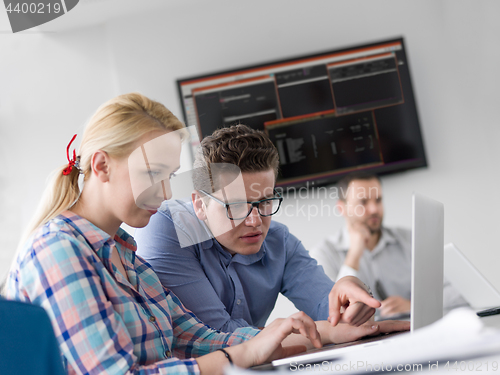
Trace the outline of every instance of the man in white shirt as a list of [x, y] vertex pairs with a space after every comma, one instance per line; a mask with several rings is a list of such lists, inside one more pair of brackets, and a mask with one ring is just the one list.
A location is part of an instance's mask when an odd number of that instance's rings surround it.
[[[309, 252], [322, 265], [326, 274], [335, 281], [345, 276], [355, 276], [371, 287], [375, 297], [383, 302], [379, 312], [381, 317], [386, 317], [398, 314], [409, 313], [410, 309], [411, 285], [411, 230], [399, 228], [387, 228], [382, 226], [384, 211], [380, 179], [375, 175], [359, 173], [349, 175], [338, 183], [338, 198], [337, 207], [344, 217], [347, 225], [336, 234], [327, 238], [321, 245]], [[467, 305], [466, 301], [445, 281], [444, 294], [444, 304], [445, 310], [460, 306]]]

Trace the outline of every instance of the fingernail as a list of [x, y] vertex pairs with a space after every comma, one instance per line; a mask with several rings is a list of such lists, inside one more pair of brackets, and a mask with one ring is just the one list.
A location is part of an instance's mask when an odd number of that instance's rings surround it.
[[379, 328], [376, 326], [378, 325], [374, 325], [370, 328], [375, 329]]

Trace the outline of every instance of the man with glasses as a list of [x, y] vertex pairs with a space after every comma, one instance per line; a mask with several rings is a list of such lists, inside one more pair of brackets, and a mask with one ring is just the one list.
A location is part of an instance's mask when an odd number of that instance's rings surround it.
[[[177, 209], [164, 204], [151, 219], [147, 227], [137, 230], [135, 234], [139, 254], [151, 264], [164, 286], [172, 290], [188, 308], [207, 324], [222, 331], [232, 331], [239, 327], [248, 326], [263, 327], [271, 312], [280, 292], [292, 301], [296, 307], [316, 320], [329, 320], [333, 326], [339, 321], [361, 327], [337, 332], [336, 341], [348, 341], [380, 330], [407, 329], [406, 325], [399, 326], [364, 324], [381, 304], [368, 294], [363, 283], [351, 276], [334, 284], [311, 257], [297, 238], [290, 234], [286, 226], [271, 220], [273, 214], [277, 213], [283, 199], [274, 189], [279, 160], [277, 150], [266, 135], [242, 125], [217, 130], [210, 136], [203, 139], [194, 164], [193, 181], [195, 189], [189, 202], [176, 201]], [[328, 332], [331, 342], [336, 332]], [[346, 312], [340, 313], [342, 305]]]
[[251, 213], [254, 208], [257, 208], [259, 214], [264, 217], [271, 216], [277, 213], [283, 200], [282, 196], [277, 191], [273, 189], [273, 197], [254, 202], [250, 202], [246, 201], [238, 202], [226, 203], [220, 200], [203, 190], [199, 190], [202, 194], [208, 196], [226, 209], [226, 215], [229, 220], [245, 220]]

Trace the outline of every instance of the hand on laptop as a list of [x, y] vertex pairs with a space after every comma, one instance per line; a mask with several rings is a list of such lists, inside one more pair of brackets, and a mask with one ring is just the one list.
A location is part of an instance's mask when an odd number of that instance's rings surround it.
[[340, 322], [347, 323], [354, 326], [359, 326], [369, 320], [375, 312], [375, 309], [380, 307], [381, 303], [369, 295], [366, 285], [357, 278], [352, 276], [346, 276], [336, 282], [329, 295], [329, 316], [328, 320], [333, 327]]
[[403, 331], [410, 331], [410, 321], [389, 321], [375, 322], [369, 321], [357, 327], [354, 327], [344, 323], [341, 323], [334, 327], [330, 327], [328, 340], [323, 339], [325, 331], [323, 327], [319, 324], [322, 322], [316, 322], [319, 331], [322, 336], [322, 341], [324, 345], [331, 343], [339, 344], [358, 340], [366, 336], [372, 336], [380, 334]]
[[[396, 321], [388, 320], [379, 322], [369, 321], [357, 327], [344, 323], [339, 323], [333, 328], [328, 321], [316, 321], [316, 326], [321, 338], [322, 345], [334, 344], [338, 344], [355, 341], [367, 336], [374, 336], [393, 332], [406, 331], [410, 330], [410, 321]], [[282, 343], [283, 347], [294, 348], [300, 346], [310, 349], [314, 347], [313, 343], [304, 336], [300, 335], [289, 335]]]
[[307, 346], [311, 345], [318, 348], [322, 346], [320, 334], [314, 321], [308, 315], [303, 312], [298, 312], [285, 319], [276, 319], [256, 336], [250, 340], [243, 343], [226, 349], [228, 351], [236, 351], [241, 350], [241, 356], [247, 360], [246, 367], [297, 354], [306, 350]]
[[390, 296], [381, 302], [380, 313], [380, 317], [385, 317], [401, 313], [405, 313], [410, 312], [411, 306], [411, 302], [403, 297], [397, 296]]

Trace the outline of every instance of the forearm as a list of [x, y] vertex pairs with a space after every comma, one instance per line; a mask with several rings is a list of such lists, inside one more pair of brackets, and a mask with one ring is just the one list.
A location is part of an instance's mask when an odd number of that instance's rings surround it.
[[359, 271], [359, 265], [362, 253], [363, 252], [359, 253], [359, 251], [353, 251], [349, 250], [347, 254], [345, 259], [344, 264], [345, 265], [357, 271]]
[[[264, 328], [254, 326], [243, 319], [228, 319], [226, 323], [225, 323], [220, 327], [212, 327], [224, 332], [233, 332], [239, 328], [249, 327], [254, 328], [261, 330]], [[224, 314], [228, 315], [226, 311], [224, 309]]]
[[[304, 345], [308, 350], [314, 348], [314, 346], [311, 341], [307, 338], [299, 334], [292, 334], [283, 340], [282, 345], [285, 346], [291, 346]], [[325, 345], [333, 343], [330, 336], [330, 332], [332, 328], [329, 322], [324, 320], [320, 321], [315, 321], [317, 329], [320, 334], [321, 340], [322, 345]]]
[[[183, 330], [181, 334], [174, 337], [173, 345], [175, 348], [173, 355], [180, 356], [184, 353], [189, 353], [194, 357], [200, 357], [213, 352], [220, 348], [237, 346], [255, 337], [260, 331], [249, 327], [237, 328], [234, 332], [226, 333], [218, 331], [208, 328], [198, 321], [200, 324], [193, 325], [192, 327], [187, 327], [183, 322]], [[197, 340], [193, 341], [193, 336], [198, 336]]]
[[[198, 358], [197, 359], [201, 374], [214, 374], [216, 375], [223, 374], [223, 368], [229, 365], [229, 361], [221, 350], [211, 353]], [[254, 365], [250, 359], [251, 355], [248, 355], [246, 346], [243, 343], [232, 347], [228, 347], [224, 349], [229, 355], [234, 365], [243, 368], [247, 368]]]
[[[319, 336], [314, 321], [303, 312], [298, 312], [285, 319], [278, 319], [274, 321], [255, 337], [239, 345], [228, 347], [225, 350], [231, 358], [233, 363], [237, 366], [245, 368], [288, 356], [301, 352], [300, 347], [283, 347], [281, 343], [293, 332], [299, 332], [306, 337], [310, 337], [316, 347], [321, 347]], [[221, 374], [221, 357], [222, 359], [222, 367], [228, 358], [224, 358], [220, 353], [213, 353], [206, 356], [199, 358], [199, 365], [202, 373]]]

